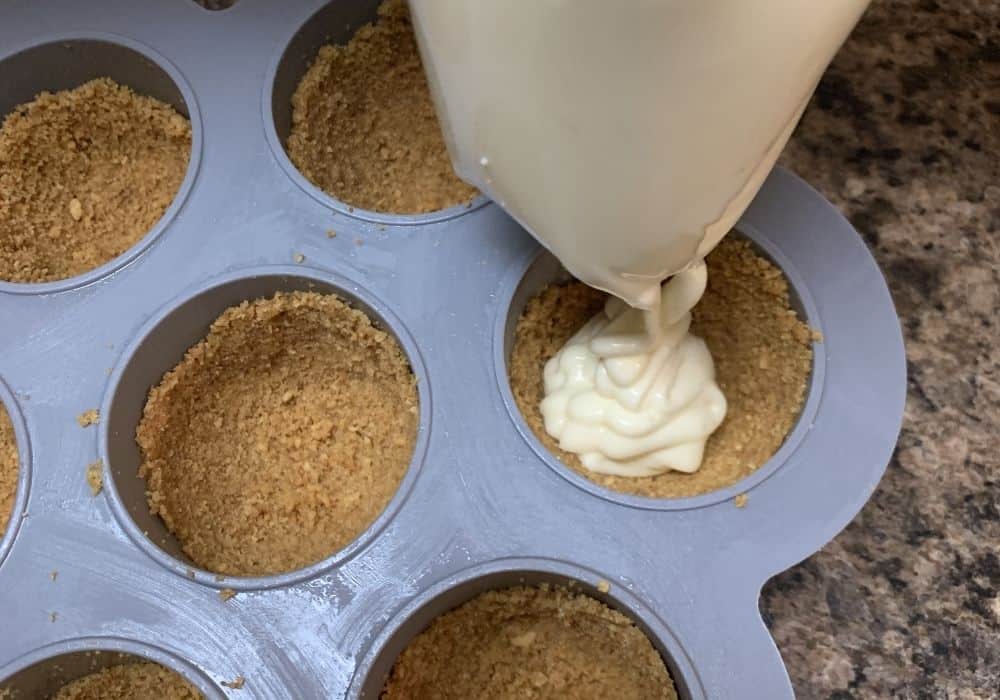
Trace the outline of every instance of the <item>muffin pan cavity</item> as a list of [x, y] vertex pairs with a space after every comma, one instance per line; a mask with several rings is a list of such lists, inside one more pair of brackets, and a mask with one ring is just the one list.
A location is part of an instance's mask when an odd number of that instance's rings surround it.
[[807, 314], [807, 290], [795, 288], [774, 261], [762, 247], [735, 231], [708, 257], [709, 285], [701, 303], [694, 309], [691, 332], [707, 340], [716, 362], [717, 378], [729, 402], [726, 420], [709, 441], [702, 467], [692, 474], [669, 472], [661, 476], [636, 479], [603, 476], [586, 470], [573, 455], [559, 451], [556, 442], [546, 434], [537, 406], [542, 394], [541, 377], [544, 360], [602, 307], [606, 296], [575, 281], [550, 252], [541, 252], [529, 265], [513, 293], [502, 334], [504, 369], [510, 385], [501, 385], [512, 411], [512, 419], [539, 456], [561, 473], [594, 493], [629, 494], [655, 501], [683, 499], [734, 487], [763, 468], [769, 474], [781, 464], [772, 458], [778, 453], [789, 454], [803, 434], [803, 408], [817, 404], [809, 398], [822, 392], [820, 380], [824, 357], [821, 333], [812, 326], [820, 320]]
[[[420, 68], [404, 3], [399, 0], [367, 0], [349, 3], [331, 2], [322, 7], [298, 28], [273, 66], [265, 96], [265, 118], [269, 139], [280, 163], [299, 186], [332, 209], [365, 220], [383, 223], [413, 224], [447, 220], [485, 203], [484, 198], [449, 172], [448, 159]], [[306, 165], [306, 175], [294, 164]], [[360, 28], [365, 38], [357, 43]]]
[[[130, 346], [112, 384], [102, 435], [111, 499], [123, 526], [150, 555], [173, 570], [233, 588], [278, 585], [314, 574], [348, 556], [382, 527], [416, 475], [418, 435], [427, 433], [427, 411], [421, 412], [416, 394], [422, 370], [404, 350], [413, 347], [401, 325], [365, 291], [318, 271], [276, 267], [242, 271], [209, 283], [157, 315]], [[380, 413], [369, 421], [361, 404], [353, 416], [340, 416], [338, 380], [366, 390], [373, 405], [392, 388], [383, 376], [367, 377], [350, 352], [352, 343], [367, 343], [374, 362], [382, 345], [387, 346], [380, 360], [401, 379], [400, 396], [413, 396], [396, 406], [378, 405]], [[241, 487], [198, 467], [199, 453], [218, 469], [250, 468], [246, 451], [258, 451], [266, 478]], [[334, 519], [356, 521], [360, 530], [326, 532], [327, 542], [307, 542], [321, 526], [312, 520], [340, 512]], [[255, 515], [225, 514], [215, 528], [205, 512], [183, 510], [188, 503], [201, 500]], [[301, 402], [306, 407], [324, 385], [333, 404], [307, 409], [316, 415], [298, 416], [292, 435], [279, 422], [288, 421]], [[156, 451], [156, 461], [169, 470], [180, 459], [190, 464], [189, 482], [176, 470], [154, 476], [140, 468], [152, 458], [137, 444]], [[285, 565], [297, 541], [304, 552], [315, 549], [319, 555]], [[154, 500], [177, 521], [170, 528], [151, 511]], [[257, 391], [254, 403], [220, 402], [213, 395], [248, 396]], [[237, 448], [217, 464], [213, 455], [228, 449], [211, 441], [216, 438]], [[307, 463], [310, 448], [318, 457], [334, 451], [333, 462]], [[384, 452], [405, 457], [398, 464], [380, 464]], [[267, 517], [284, 533], [268, 541]], [[391, 425], [398, 416], [401, 435], [385, 431], [378, 421]], [[333, 296], [334, 311], [310, 307]], [[150, 389], [160, 386], [155, 413], [151, 410]], [[336, 482], [316, 476], [324, 470], [338, 470]], [[175, 535], [179, 530], [186, 536], [192, 561]], [[203, 343], [209, 328], [217, 328], [212, 345]], [[296, 341], [287, 348], [276, 347], [287, 337]], [[326, 358], [319, 374], [312, 368], [320, 358]], [[341, 443], [349, 446], [350, 453], [335, 453]], [[360, 311], [372, 324], [355, 317], [350, 311]], [[283, 295], [282, 307], [271, 306], [278, 295]], [[282, 322], [297, 311], [303, 312], [289, 323]], [[266, 371], [266, 385], [256, 375]], [[291, 498], [294, 503], [267, 503]], [[287, 490], [284, 482], [301, 485]], [[173, 371], [183, 361], [184, 372]]]
[[[0, 119], [6, 118], [2, 176], [7, 197], [2, 233], [0, 290], [33, 293], [63, 290], [102, 278], [139, 254], [161, 234], [182, 204], [196, 172], [200, 155], [201, 127], [193, 94], [176, 68], [152, 49], [122, 36], [93, 34], [73, 35], [32, 44], [0, 59], [0, 80], [5, 88], [0, 96]], [[28, 227], [36, 235], [22, 241], [18, 232]]]
[[[141, 668], [148, 677], [159, 673], [159, 679], [147, 678], [143, 687], [147, 692], [155, 689], [159, 697], [170, 698], [199, 696], [208, 700], [219, 700], [225, 697], [214, 684], [200, 670], [171, 652], [152, 645], [116, 638], [82, 638], [59, 642], [26, 654], [0, 670], [0, 690], [8, 693], [11, 700], [60, 697], [60, 692], [72, 684], [87, 681], [109, 683], [106, 679], [93, 679], [93, 674], [117, 674], [117, 684], [111, 687], [119, 689], [126, 683], [130, 670]], [[95, 687], [89, 687], [88, 693], [98, 692]], [[159, 684], [161, 679], [169, 688]]]

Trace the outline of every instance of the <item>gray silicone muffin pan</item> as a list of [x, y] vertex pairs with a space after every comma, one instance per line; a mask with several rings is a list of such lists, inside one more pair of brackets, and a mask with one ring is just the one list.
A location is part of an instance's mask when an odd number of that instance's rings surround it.
[[[208, 697], [310, 698], [376, 697], [397, 654], [433, 617], [488, 588], [544, 581], [569, 582], [631, 615], [659, 647], [684, 698], [787, 698], [793, 695], [786, 671], [757, 609], [760, 588], [767, 579], [818, 549], [848, 523], [872, 493], [890, 456], [900, 426], [905, 388], [905, 364], [899, 324], [883, 279], [863, 242], [843, 217], [802, 181], [777, 168], [738, 227], [788, 275], [799, 312], [825, 336], [817, 345], [808, 399], [796, 427], [778, 454], [754, 475], [730, 488], [697, 497], [658, 501], [608, 492], [560, 465], [531, 434], [513, 402], [506, 371], [515, 321], [529, 296], [564, 274], [555, 260], [498, 208], [482, 200], [426, 216], [397, 216], [354, 210], [316, 190], [295, 171], [281, 146], [290, 125], [289, 96], [321, 43], [346, 41], [360, 24], [373, 18], [377, 2], [243, 0], [228, 11], [208, 12], [188, 0], [6, 3], [0, 18], [0, 115], [44, 90], [65, 89], [104, 75], [172, 104], [192, 119], [193, 146], [188, 173], [176, 199], [157, 226], [128, 253], [92, 272], [66, 281], [33, 285], [0, 283], [0, 395], [14, 422], [22, 470], [14, 516], [0, 547], [0, 682], [21, 697], [41, 697], [64, 681], [130, 654], [157, 660], [189, 677]], [[399, 339], [419, 380], [420, 434], [408, 475], [386, 511], [357, 541], [328, 559], [284, 576], [224, 579], [192, 566], [146, 505], [133, 435], [147, 392], [226, 306], [283, 289], [335, 290]], [[105, 490], [92, 498], [84, 477], [87, 464], [103, 459]], [[76, 415], [100, 407], [100, 424], [81, 429]], [[239, 676], [247, 680], [239, 691], [221, 685]], [[225, 587], [238, 593], [226, 603], [217, 594]]]

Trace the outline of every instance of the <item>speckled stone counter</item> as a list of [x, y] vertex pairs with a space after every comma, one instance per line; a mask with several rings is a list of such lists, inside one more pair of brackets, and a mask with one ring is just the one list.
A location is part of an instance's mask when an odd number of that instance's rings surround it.
[[909, 392], [903, 430], [893, 461], [871, 502], [845, 531], [818, 554], [767, 584], [760, 606], [774, 634], [799, 698], [1000, 698], [1000, 350], [1000, 74], [1000, 1], [988, 0], [875, 0], [827, 73], [782, 160], [840, 208], [864, 235], [888, 280], [902, 321], [909, 363]]

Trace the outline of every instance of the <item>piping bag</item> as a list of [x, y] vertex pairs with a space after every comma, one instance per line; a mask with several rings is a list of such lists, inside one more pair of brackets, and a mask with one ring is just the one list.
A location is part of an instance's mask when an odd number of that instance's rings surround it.
[[796, 125], [825, 68], [868, 4], [868, 0], [805, 3], [801, 0], [622, 0], [506, 0], [499, 2], [456, 0], [410, 0], [415, 32], [445, 138], [457, 175], [486, 194], [541, 242], [581, 281], [615, 295], [637, 309], [655, 310], [663, 280], [699, 262], [733, 226], [758, 191]]

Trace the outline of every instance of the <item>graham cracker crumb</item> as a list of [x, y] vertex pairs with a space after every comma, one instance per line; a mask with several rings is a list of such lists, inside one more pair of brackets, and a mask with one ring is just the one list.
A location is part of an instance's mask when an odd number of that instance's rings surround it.
[[52, 582], [56, 581], [58, 575], [58, 571], [54, 570], [50, 573], [50, 578]]
[[305, 259], [304, 255], [300, 253], [296, 253], [293, 258], [296, 263], [303, 263]]
[[80, 414], [76, 419], [80, 427], [85, 428], [98, 423], [99, 421], [99, 411], [96, 409], [89, 409]]
[[19, 457], [12, 423], [3, 405], [0, 403], [0, 537], [2, 537], [11, 518], [17, 489], [19, 466]]
[[604, 579], [600, 579], [597, 584], [596, 587], [599, 592], [606, 594], [610, 591], [610, 582]]
[[742, 493], [737, 495], [734, 499], [734, 503], [736, 507], [741, 509], [745, 507], [748, 501], [748, 497], [746, 493]]
[[443, 700], [487, 697], [501, 700], [530, 697], [565, 698], [575, 700], [614, 698], [623, 700], [676, 699], [677, 695], [663, 660], [644, 633], [628, 617], [590, 597], [564, 588], [546, 586], [534, 587], [523, 586], [487, 592], [437, 618], [400, 653], [381, 696], [385, 700], [431, 698]]
[[708, 284], [704, 297], [693, 310], [692, 332], [705, 340], [715, 361], [717, 382], [728, 400], [727, 418], [708, 440], [701, 469], [691, 474], [672, 471], [657, 476], [634, 478], [600, 474], [585, 469], [576, 455], [560, 450], [557, 443], [545, 430], [539, 407], [543, 394], [543, 366], [581, 326], [602, 308], [606, 295], [579, 282], [550, 285], [529, 301], [517, 324], [509, 371], [513, 396], [528, 425], [541, 442], [565, 464], [596, 483], [613, 490], [655, 498], [686, 497], [717, 490], [743, 479], [764, 464], [779, 448], [796, 421], [803, 403], [812, 363], [811, 331], [791, 310], [788, 283], [778, 267], [755, 252], [748, 240], [730, 233], [707, 258]]
[[158, 221], [175, 196], [186, 170], [191, 149], [191, 123], [167, 105], [150, 97], [141, 96], [105, 77], [66, 91], [39, 94], [35, 99], [12, 110], [0, 126], [0, 279], [16, 282], [45, 282], [81, 274], [115, 258], [136, 243]]
[[336, 237], [337, 236], [337, 232], [331, 229], [332, 230], [328, 230], [326, 234], [328, 238], [332, 239]]
[[185, 554], [198, 566], [226, 575], [264, 575], [296, 569], [329, 556], [356, 538], [381, 513], [394, 494], [409, 464], [417, 435], [417, 395], [413, 373], [397, 341], [335, 295], [295, 291], [230, 307], [213, 323], [206, 338], [188, 350], [183, 360], [151, 391], [136, 436], [143, 458], [139, 474], [147, 480], [149, 506], [179, 541]]
[[179, 674], [155, 663], [143, 661], [110, 666], [94, 673], [79, 678], [64, 686], [52, 696], [52, 700], [145, 700], [151, 698], [162, 700], [199, 700], [204, 697]]
[[103, 463], [99, 460], [87, 466], [86, 473], [86, 480], [93, 496], [96, 497], [101, 491], [103, 487]]
[[430, 212], [465, 202], [476, 196], [476, 190], [459, 179], [453, 171], [423, 71], [407, 7], [403, 0], [388, 0], [380, 6], [376, 23], [362, 26], [346, 45], [324, 45], [300, 82], [292, 98], [292, 126], [288, 141], [288, 156], [304, 176], [322, 190], [348, 204], [373, 211], [413, 214]]
[[510, 638], [510, 643], [518, 647], [527, 648], [531, 646], [537, 637], [537, 632], [530, 630], [519, 635], [516, 635]]
[[228, 588], [224, 588], [219, 591], [218, 596], [222, 602], [227, 602], [231, 599], [237, 595], [234, 589]]
[[221, 684], [226, 687], [233, 689], [238, 690], [243, 688], [245, 683], [245, 678], [241, 675], [236, 677], [233, 681], [222, 681]]
[[811, 337], [812, 342], [821, 343], [825, 340], [823, 334], [820, 330], [810, 327]]

